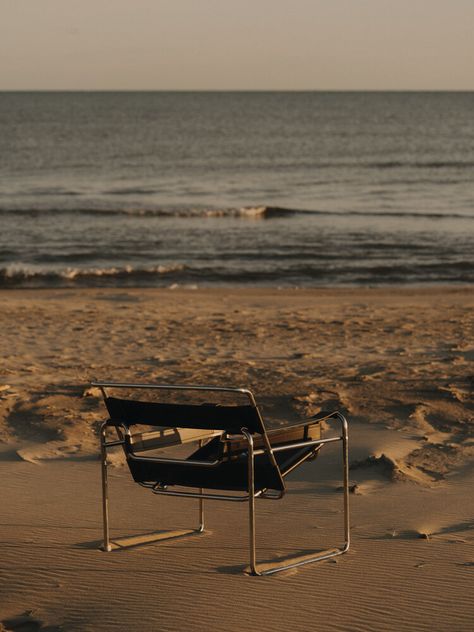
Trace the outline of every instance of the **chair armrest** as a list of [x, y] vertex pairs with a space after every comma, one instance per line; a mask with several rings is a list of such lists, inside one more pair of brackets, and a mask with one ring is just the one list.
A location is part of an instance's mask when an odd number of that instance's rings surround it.
[[[289, 445], [303, 441], [319, 440], [321, 437], [321, 431], [319, 423], [319, 419], [310, 418], [298, 423], [283, 426], [270, 429], [266, 431], [269, 442], [272, 449], [282, 445]], [[233, 435], [225, 439], [226, 449], [227, 456], [236, 456], [240, 453], [247, 450], [248, 446], [248, 440], [239, 435]], [[265, 440], [263, 435], [255, 434], [253, 438], [254, 447], [257, 452], [265, 447]]]
[[[307, 443], [323, 441], [324, 442], [329, 442], [333, 439], [323, 440], [320, 426], [320, 422], [328, 419], [335, 418], [340, 419], [342, 416], [336, 411], [334, 412], [321, 412], [307, 418], [302, 418], [292, 421], [285, 425], [267, 430], [267, 435], [271, 448], [280, 450], [292, 448], [296, 444]], [[226, 454], [231, 457], [235, 456], [248, 449], [248, 444], [247, 440], [242, 438], [242, 435], [232, 435], [225, 440], [226, 446]], [[253, 435], [255, 452], [260, 452], [265, 446], [263, 435]]]

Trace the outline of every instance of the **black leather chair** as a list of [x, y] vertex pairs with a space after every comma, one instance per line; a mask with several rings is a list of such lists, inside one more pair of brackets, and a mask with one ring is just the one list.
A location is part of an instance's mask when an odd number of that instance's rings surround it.
[[[204, 531], [203, 500], [208, 499], [247, 503], [249, 511], [250, 570], [253, 575], [265, 575], [345, 553], [349, 547], [348, 428], [346, 418], [339, 412], [323, 413], [267, 431], [252, 392], [248, 389], [201, 386], [130, 384], [97, 381], [91, 384], [102, 390], [109, 417], [101, 426], [101, 448], [103, 503], [104, 550], [110, 551], [115, 547], [109, 536], [107, 466], [107, 449], [122, 445], [133, 480], [156, 494], [198, 498], [200, 520], [197, 532]], [[307, 556], [303, 559], [259, 570], [256, 559], [255, 528], [255, 499], [281, 499], [286, 491], [285, 477], [300, 464], [317, 456], [324, 444], [341, 441], [343, 468], [344, 544], [325, 553]], [[109, 389], [169, 391], [179, 392], [200, 391], [216, 394], [230, 394], [246, 398], [246, 403], [237, 405], [170, 403], [109, 396]], [[342, 433], [337, 437], [321, 438], [321, 421], [332, 418], [339, 420]], [[198, 448], [184, 457], [163, 455], [163, 451], [173, 446], [196, 443]], [[109, 429], [115, 429], [116, 438], [109, 438]]]

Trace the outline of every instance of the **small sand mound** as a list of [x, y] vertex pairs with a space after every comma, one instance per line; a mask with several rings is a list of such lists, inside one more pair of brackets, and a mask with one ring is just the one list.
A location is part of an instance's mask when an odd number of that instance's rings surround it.
[[398, 464], [392, 459], [384, 454], [379, 456], [371, 455], [365, 459], [353, 462], [350, 466], [350, 470], [369, 468], [376, 468], [377, 473], [393, 481], [400, 480], [405, 480], [406, 478]]
[[87, 397], [100, 398], [102, 397], [102, 393], [99, 387], [92, 387], [86, 388], [82, 394], [82, 397]]
[[372, 455], [360, 461], [356, 461], [351, 464], [350, 469], [370, 469], [378, 475], [383, 477], [393, 482], [410, 481], [423, 485], [430, 485], [437, 479], [426, 472], [422, 471], [408, 463], [396, 461], [386, 454], [381, 454], [380, 456]]

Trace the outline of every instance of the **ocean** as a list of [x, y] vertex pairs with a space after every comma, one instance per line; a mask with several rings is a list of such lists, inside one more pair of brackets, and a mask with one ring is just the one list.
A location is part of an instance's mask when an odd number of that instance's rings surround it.
[[287, 287], [474, 283], [474, 93], [442, 92], [66, 92], [2, 92], [0, 96], [0, 287], [93, 287], [251, 285]]

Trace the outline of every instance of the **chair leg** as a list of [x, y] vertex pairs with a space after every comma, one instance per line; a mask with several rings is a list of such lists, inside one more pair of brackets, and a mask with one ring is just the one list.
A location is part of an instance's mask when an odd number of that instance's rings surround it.
[[248, 443], [248, 489], [249, 511], [249, 534], [250, 570], [252, 575], [261, 575], [257, 568], [256, 557], [256, 544], [255, 521], [255, 494], [254, 471], [254, 444], [252, 435], [248, 431], [247, 429], [243, 428], [242, 432]]
[[341, 552], [344, 553], [350, 548], [350, 521], [349, 498], [349, 466], [348, 443], [348, 423], [344, 416], [340, 413], [336, 413], [336, 417], [341, 421], [342, 437], [343, 478], [344, 508], [344, 536], [345, 542]]
[[106, 441], [106, 424], [102, 424], [100, 431], [101, 461], [102, 494], [103, 527], [103, 550], [109, 553], [112, 549], [110, 542], [109, 533], [108, 500], [108, 487], [107, 464]]
[[[107, 445], [114, 445], [116, 442], [107, 443], [107, 425], [105, 422], [100, 429], [101, 472], [102, 488], [103, 537], [103, 543], [101, 547], [102, 551], [111, 552], [119, 540], [114, 541], [114, 547], [110, 540], [108, 502], [108, 483], [107, 460]], [[199, 523], [198, 528], [161, 533], [151, 534], [144, 540], [143, 544], [155, 541], [163, 540], [169, 538], [183, 537], [204, 532], [204, 512], [203, 499], [199, 498]], [[121, 538], [120, 548], [125, 548], [128, 546], [136, 546], [136, 537]], [[131, 540], [131, 543], [127, 544], [126, 540]], [[201, 488], [200, 493], [204, 492]]]
[[[199, 498], [199, 526], [197, 530], [198, 533], [202, 533], [204, 530], [204, 513], [203, 498]], [[199, 440], [199, 448], [203, 448], [203, 440]], [[202, 495], [203, 492], [203, 488], [199, 488], [201, 489], [199, 490]]]
[[[199, 501], [199, 526], [197, 530], [200, 534], [201, 533], [203, 532], [205, 527], [204, 522], [204, 508], [203, 504], [204, 502], [202, 498], [200, 498]], [[203, 489], [201, 488], [200, 487], [200, 491], [201, 495], [203, 493]]]
[[256, 544], [255, 521], [255, 493], [254, 470], [254, 447], [252, 435], [246, 431], [243, 432], [246, 437], [248, 442], [248, 485], [249, 507], [249, 536], [250, 568], [252, 575], [259, 575], [262, 574], [258, 571], [256, 561]]
[[252, 435], [245, 429], [241, 429], [248, 442], [248, 479], [249, 513], [250, 557], [250, 566], [251, 574], [257, 576], [269, 575], [314, 562], [321, 561], [346, 553], [350, 546], [349, 489], [348, 432], [348, 426], [347, 421], [341, 413], [336, 413], [335, 416], [341, 423], [341, 427], [342, 431], [340, 439], [342, 443], [343, 492], [344, 524], [344, 545], [328, 553], [315, 556], [281, 566], [259, 571], [256, 560], [256, 535], [255, 522], [254, 459], [253, 440]]

